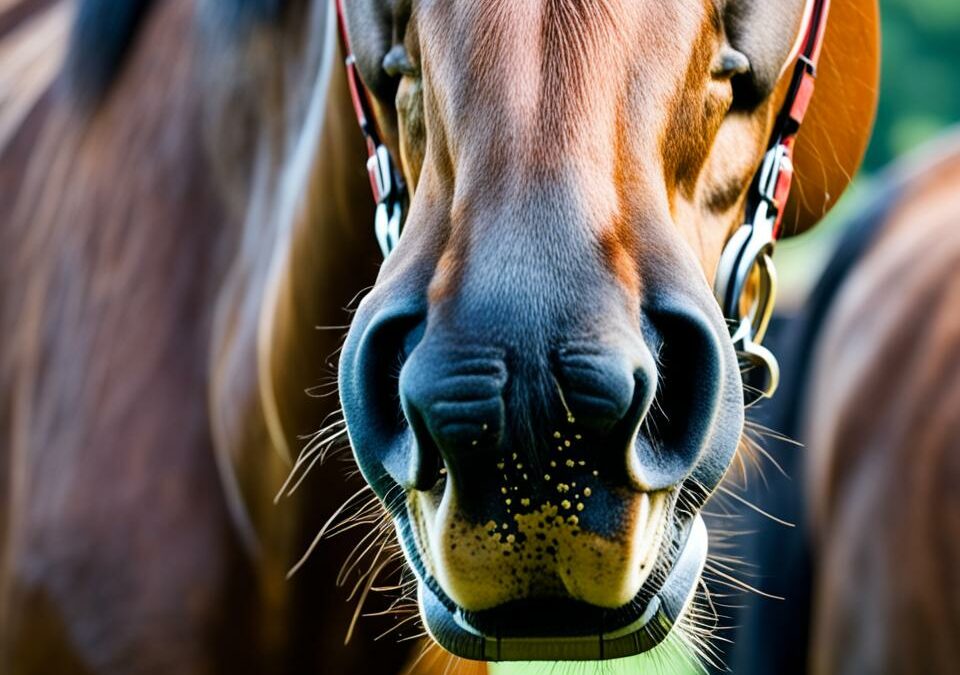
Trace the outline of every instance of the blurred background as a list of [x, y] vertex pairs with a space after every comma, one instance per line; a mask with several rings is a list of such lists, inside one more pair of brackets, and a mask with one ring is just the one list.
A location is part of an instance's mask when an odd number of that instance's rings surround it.
[[883, 53], [881, 90], [877, 118], [872, 140], [861, 172], [854, 184], [824, 222], [804, 236], [789, 239], [779, 245], [776, 255], [782, 286], [780, 306], [789, 307], [799, 304], [818, 275], [851, 214], [872, 195], [873, 178], [890, 162], [933, 139], [947, 127], [960, 121], [960, 0], [881, 0]]

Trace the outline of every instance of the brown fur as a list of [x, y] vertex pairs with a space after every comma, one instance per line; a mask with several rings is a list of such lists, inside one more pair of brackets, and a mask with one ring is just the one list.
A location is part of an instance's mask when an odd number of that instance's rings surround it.
[[819, 347], [810, 400], [810, 485], [818, 552], [818, 577], [813, 629], [812, 673], [944, 674], [956, 672], [960, 629], [960, 504], [957, 487], [960, 477], [960, 314], [960, 228], [960, 157], [956, 138], [947, 144], [954, 152], [917, 169], [880, 235], [845, 286], [827, 321], [828, 329]]
[[[307, 483], [313, 497], [271, 503], [287, 468], [271, 448], [257, 395], [256, 350], [245, 356], [246, 385], [232, 379], [231, 416], [242, 424], [228, 437], [240, 467], [259, 466], [260, 476], [245, 476], [249, 508], [256, 509], [264, 547], [254, 560], [222, 489], [210, 406], [211, 359], [227, 353], [216, 302], [234, 274], [242, 225], [223, 199], [221, 172], [207, 156], [204, 88], [198, 84], [192, 3], [181, 0], [161, 2], [107, 98], [86, 116], [58, 84], [39, 99], [2, 156], [2, 191], [0, 241], [3, 298], [0, 302], [0, 418], [4, 498], [0, 577], [0, 669], [5, 673], [299, 673], [323, 666], [342, 673], [400, 664], [407, 646], [386, 641], [375, 651], [362, 648], [391, 623], [361, 622], [352, 646], [342, 646], [353, 609], [332, 585], [350, 538], [333, 545], [290, 583], [283, 578], [322, 522], [358, 484], [344, 480], [336, 463]], [[296, 289], [297, 307], [321, 300], [318, 310], [282, 322], [311, 353], [311, 367], [279, 374], [279, 387], [295, 404], [283, 403], [291, 447], [316, 427], [334, 404], [307, 397], [303, 389], [317, 384], [328, 369], [317, 362], [335, 351], [338, 337], [315, 326], [343, 322], [355, 281], [335, 292]], [[352, 221], [339, 228], [331, 218], [332, 240], [312, 249], [301, 235], [297, 255], [330, 272], [325, 284], [357, 275], [358, 248], [373, 249]], [[349, 143], [325, 145], [333, 155], [360, 150], [348, 109], [339, 97], [339, 135]], [[332, 174], [328, 160], [324, 175], [366, 197], [364, 172]], [[325, 212], [344, 213], [344, 201], [326, 200]], [[290, 335], [273, 339], [279, 352]]]
[[[125, 87], [144, 77], [154, 85], [128, 97], [121, 91], [88, 123], [49, 99], [32, 115], [41, 117], [30, 145], [6, 148], [7, 157], [22, 157], [21, 172], [4, 183], [4, 194], [18, 196], [4, 204], [3, 287], [8, 290], [2, 306], [4, 458], [8, 467], [2, 569], [4, 671], [14, 673], [61, 672], [211, 672], [218, 657], [207, 641], [230, 638], [225, 625], [214, 631], [217, 616], [244, 606], [233, 585], [247, 583], [252, 571], [241, 560], [216, 483], [204, 412], [204, 343], [209, 327], [208, 302], [222, 263], [216, 255], [222, 217], [202, 176], [207, 162], [189, 140], [197, 122], [196, 101], [189, 96], [190, 53], [168, 54], [162, 67], [149, 57], [135, 60]], [[171, 6], [147, 38], [168, 43], [185, 22], [187, 8]], [[170, 128], [181, 132], [167, 139], [168, 155], [143, 163]], [[162, 106], [166, 115], [149, 114]]]

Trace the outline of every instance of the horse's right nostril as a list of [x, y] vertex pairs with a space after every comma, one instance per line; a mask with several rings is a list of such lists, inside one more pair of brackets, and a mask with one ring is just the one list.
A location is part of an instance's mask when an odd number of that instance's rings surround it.
[[401, 366], [422, 338], [424, 326], [422, 309], [411, 303], [384, 311], [362, 306], [344, 347], [339, 378], [341, 400], [352, 446], [360, 469], [377, 494], [384, 498], [398, 485], [406, 488], [411, 486], [411, 440], [399, 399], [398, 380]]

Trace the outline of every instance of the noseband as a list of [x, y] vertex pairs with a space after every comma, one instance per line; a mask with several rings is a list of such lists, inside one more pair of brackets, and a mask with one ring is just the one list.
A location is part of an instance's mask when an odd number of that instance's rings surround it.
[[[714, 286], [715, 294], [730, 328], [731, 337], [743, 367], [744, 397], [747, 404], [774, 394], [779, 382], [779, 365], [773, 353], [762, 344], [775, 304], [777, 277], [772, 257], [775, 244], [781, 233], [782, 219], [793, 181], [793, 159], [796, 140], [814, 92], [816, 71], [822, 49], [831, 0], [807, 0], [799, 38], [787, 62], [787, 70], [792, 69], [790, 88], [774, 128], [762, 165], [753, 180], [746, 211], [748, 217], [727, 242], [721, 257]], [[376, 122], [368, 92], [357, 69], [346, 26], [342, 0], [335, 0], [348, 80], [353, 106], [368, 147], [367, 168], [376, 205], [375, 233], [384, 256], [388, 256], [399, 242], [407, 196], [403, 177], [385, 144]], [[756, 289], [756, 297], [748, 304], [749, 292]]]

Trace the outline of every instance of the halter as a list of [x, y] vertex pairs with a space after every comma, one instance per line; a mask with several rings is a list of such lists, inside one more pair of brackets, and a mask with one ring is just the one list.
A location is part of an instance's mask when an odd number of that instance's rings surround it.
[[[801, 30], [783, 72], [793, 71], [787, 96], [777, 119], [763, 162], [753, 181], [747, 204], [748, 219], [729, 239], [722, 253], [714, 286], [715, 294], [730, 328], [732, 342], [744, 367], [744, 399], [749, 403], [773, 395], [779, 383], [779, 365], [773, 353], [762, 345], [775, 303], [777, 279], [772, 257], [774, 246], [780, 235], [783, 216], [793, 181], [793, 159], [796, 140], [814, 92], [816, 71], [822, 49], [831, 0], [807, 0]], [[367, 168], [376, 205], [375, 234], [384, 256], [388, 256], [397, 245], [403, 224], [406, 188], [402, 175], [384, 142], [373, 111], [368, 91], [359, 74], [347, 30], [342, 0], [335, 0], [339, 29], [345, 56], [346, 74], [353, 106], [368, 149]], [[744, 306], [744, 298], [752, 280], [756, 283], [757, 297], [748, 308]]]
[[374, 229], [376, 237], [385, 259], [392, 252], [398, 242], [404, 218], [404, 206], [406, 199], [406, 188], [403, 177], [383, 140], [366, 87], [359, 74], [346, 25], [343, 0], [335, 0], [339, 31], [345, 55], [345, 69], [353, 107], [368, 148], [367, 169], [376, 206]]
[[[786, 66], [793, 69], [790, 87], [759, 171], [753, 181], [747, 204], [748, 219], [728, 241], [721, 256], [714, 288], [715, 294], [730, 328], [734, 346], [745, 368], [743, 373], [745, 400], [749, 403], [774, 394], [779, 384], [779, 365], [773, 353], [762, 345], [775, 304], [777, 279], [772, 257], [774, 246], [781, 234], [782, 219], [793, 181], [793, 162], [796, 140], [814, 92], [817, 65], [821, 54], [831, 0], [808, 0], [799, 37]], [[755, 281], [757, 294], [750, 307], [744, 307], [744, 298], [751, 281]]]

